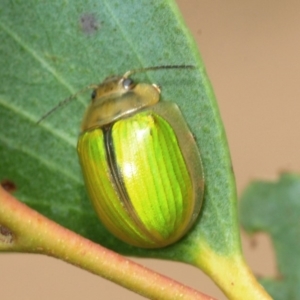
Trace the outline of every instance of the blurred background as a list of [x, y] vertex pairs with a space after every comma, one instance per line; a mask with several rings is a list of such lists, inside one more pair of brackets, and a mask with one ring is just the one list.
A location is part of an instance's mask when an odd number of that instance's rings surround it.
[[[239, 195], [252, 179], [276, 180], [280, 172], [287, 171], [299, 172], [300, 84], [300, 1], [263, 0], [241, 1], [177, 0], [179, 7], [196, 40], [216, 95], [228, 138]], [[34, 255], [5, 254], [0, 256], [1, 300], [29, 299], [33, 300], [98, 299], [145, 299], [108, 281], [55, 259]], [[226, 298], [208, 277], [193, 267], [178, 263], [144, 259], [133, 259], [146, 266], [221, 300]], [[261, 233], [248, 237], [242, 233], [243, 247], [246, 259], [255, 274], [261, 276], [276, 276], [276, 264], [271, 242], [267, 236]]]

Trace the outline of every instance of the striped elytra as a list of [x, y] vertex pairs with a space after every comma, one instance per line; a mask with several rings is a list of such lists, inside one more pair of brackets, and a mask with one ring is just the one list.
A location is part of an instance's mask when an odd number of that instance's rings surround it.
[[204, 181], [200, 154], [193, 137], [177, 105], [171, 102], [160, 101], [160, 89], [155, 85], [144, 83], [134, 83], [130, 76], [134, 71], [130, 71], [121, 76], [109, 77], [95, 88], [92, 97], [92, 101], [86, 112], [82, 125], [82, 132], [78, 141], [78, 153], [88, 194], [99, 217], [108, 230], [118, 238], [129, 244], [144, 248], [158, 248], [167, 246], [179, 240], [193, 225], [200, 211], [203, 199]]

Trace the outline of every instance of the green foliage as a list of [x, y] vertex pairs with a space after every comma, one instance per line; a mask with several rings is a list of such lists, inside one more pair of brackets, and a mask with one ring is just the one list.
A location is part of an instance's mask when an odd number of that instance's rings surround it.
[[[185, 28], [177, 9], [172, 1], [161, 0], [153, 1], [101, 1], [97, 0], [64, 2], [60, 1], [13, 1], [3, 0], [0, 4], [0, 61], [1, 65], [0, 112], [0, 151], [1, 159], [0, 180], [9, 179], [17, 185], [16, 197], [58, 223], [94, 241], [122, 253], [143, 256], [164, 257], [186, 261], [191, 259], [185, 248], [194, 244], [195, 239], [203, 241], [218, 253], [228, 255], [239, 251], [239, 241], [237, 224], [235, 187], [226, 140], [213, 94], [195, 45]], [[161, 250], [143, 250], [128, 246], [111, 236], [98, 220], [86, 195], [76, 153], [76, 145], [81, 120], [90, 95], [83, 95], [64, 107], [37, 126], [36, 122], [45, 113], [71, 94], [92, 83], [98, 83], [111, 74], [122, 74], [127, 70], [140, 67], [173, 64], [191, 64], [197, 66], [196, 70], [164, 70], [137, 75], [137, 80], [158, 83], [161, 87], [164, 100], [172, 100], [178, 104], [197, 140], [202, 156], [205, 175], [205, 199], [201, 215], [193, 231], [177, 245]]]
[[[0, 93], [0, 181], [16, 186], [14, 196], [50, 219], [93, 241], [120, 253], [137, 256], [163, 258], [187, 262], [204, 270], [222, 289], [230, 299], [270, 299], [246, 266], [241, 254], [236, 204], [236, 190], [226, 138], [213, 93], [195, 44], [190, 36], [174, 3], [170, 0], [141, 1], [101, 0], [52, 1], [48, 2], [40, 0], [16, 1], [2, 0], [0, 4], [0, 74], [1, 78]], [[81, 120], [91, 97], [84, 93], [37, 125], [40, 118], [64, 99], [89, 85], [101, 82], [105, 77], [116, 74], [124, 74], [127, 70], [150, 66], [193, 64], [196, 69], [163, 70], [134, 75], [137, 81], [155, 83], [161, 86], [163, 100], [177, 103], [197, 141], [202, 157], [205, 180], [204, 203], [199, 217], [191, 231], [180, 241], [166, 248], [151, 250], [140, 249], [123, 243], [110, 234], [99, 221], [87, 197], [77, 157], [76, 148]], [[3, 196], [0, 218], [4, 225], [5, 232], [18, 232], [18, 238], [11, 244], [1, 244], [3, 251], [37, 251], [63, 259], [139, 292], [146, 285], [134, 282], [134, 276], [120, 277], [118, 263], [114, 265], [116, 273], [112, 276], [112, 266], [107, 265], [107, 259], [98, 260], [97, 252], [90, 242], [78, 242], [84, 249], [85, 253], [96, 253], [89, 261], [74, 249], [71, 240], [83, 238], [76, 236], [68, 239], [69, 233], [61, 236], [61, 226], [49, 233], [48, 226], [49, 220], [44, 220], [42, 225], [28, 207], [13, 210], [21, 203]], [[29, 227], [22, 213], [33, 219]], [[65, 243], [62, 248], [60, 241]]]
[[264, 182], [260, 181], [251, 183], [242, 196], [240, 209], [241, 215], [241, 222], [246, 231], [250, 233], [261, 231], [265, 232], [270, 235], [275, 249], [279, 275], [275, 278], [262, 278], [261, 282], [274, 299], [281, 300], [300, 299], [300, 268], [299, 261], [300, 245], [299, 241], [300, 233], [300, 175], [283, 174], [277, 182]]

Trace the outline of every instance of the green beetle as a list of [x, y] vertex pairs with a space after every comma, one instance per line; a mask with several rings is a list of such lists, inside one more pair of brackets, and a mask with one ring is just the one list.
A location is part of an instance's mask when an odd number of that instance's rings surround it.
[[115, 76], [107, 78], [100, 84], [94, 87], [91, 103], [87, 110], [82, 123], [82, 131], [79, 137], [77, 149], [88, 193], [96, 211], [102, 222], [111, 233], [128, 244], [144, 248], [158, 248], [167, 246], [179, 240], [191, 227], [199, 214], [203, 199], [204, 183], [201, 158], [193, 136], [176, 104], [169, 102], [160, 101], [160, 90], [156, 84], [136, 83], [129, 77], [135, 73], [143, 71], [167, 68], [181, 68], [189, 66], [159, 66], [144, 69], [129, 71], [122, 76]]

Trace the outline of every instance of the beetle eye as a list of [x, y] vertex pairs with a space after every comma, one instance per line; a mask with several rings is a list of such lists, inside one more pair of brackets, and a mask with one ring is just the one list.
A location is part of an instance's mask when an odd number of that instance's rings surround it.
[[135, 85], [134, 81], [130, 78], [125, 78], [122, 83], [124, 88], [124, 89], [128, 90], [132, 89]]
[[97, 94], [96, 90], [94, 90], [91, 95], [92, 100], [94, 100], [95, 99]]

